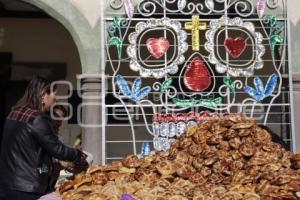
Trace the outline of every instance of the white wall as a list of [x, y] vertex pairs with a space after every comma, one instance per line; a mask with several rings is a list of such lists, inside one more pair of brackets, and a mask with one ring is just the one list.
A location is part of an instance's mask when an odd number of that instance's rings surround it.
[[290, 23], [290, 36], [291, 61], [293, 72], [294, 86], [294, 90], [293, 94], [294, 96], [294, 100], [295, 126], [295, 136], [296, 152], [300, 152], [300, 124], [298, 123], [300, 118], [300, 14], [299, 10], [300, 6], [300, 1], [298, 0], [287, 0], [289, 4], [288, 11], [289, 11]]
[[299, 10], [300, 6], [300, 1], [298, 0], [288, 0], [289, 4], [289, 10], [291, 37], [291, 44], [292, 56], [292, 60], [293, 72], [299, 74], [300, 72], [300, 27], [300, 14]]

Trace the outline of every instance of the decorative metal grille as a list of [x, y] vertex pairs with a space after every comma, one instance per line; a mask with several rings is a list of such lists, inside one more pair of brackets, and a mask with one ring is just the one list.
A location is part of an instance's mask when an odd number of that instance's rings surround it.
[[137, 2], [132, 0], [112, 0], [107, 2], [111, 10], [107, 10], [105, 23], [106, 33], [106, 69], [103, 77], [106, 91], [103, 103], [103, 132], [104, 136], [103, 151], [106, 155], [103, 162], [120, 159], [125, 154], [139, 154], [143, 142], [153, 142], [152, 149], [161, 150], [166, 150], [173, 138], [181, 134], [186, 126], [193, 124], [207, 114], [202, 111], [224, 113], [242, 113], [247, 116], [256, 118], [259, 124], [265, 124], [282, 137], [289, 147], [293, 149], [293, 129], [291, 83], [291, 74], [289, 60], [287, 9], [286, 1], [262, 0], [257, 1], [245, 0], [141, 0]]

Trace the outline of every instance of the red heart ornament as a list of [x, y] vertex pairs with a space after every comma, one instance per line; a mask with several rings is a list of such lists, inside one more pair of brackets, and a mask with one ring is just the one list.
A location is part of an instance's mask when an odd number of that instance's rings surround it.
[[148, 51], [149, 51], [154, 58], [158, 59], [162, 57], [167, 51], [169, 48], [169, 42], [166, 38], [162, 37], [160, 38], [149, 38], [146, 43]]
[[211, 76], [207, 68], [201, 59], [202, 58], [197, 57], [196, 56], [188, 66], [184, 75], [184, 84], [189, 90], [198, 92], [203, 91], [209, 87], [211, 83]]
[[246, 48], [246, 40], [242, 37], [238, 37], [234, 39], [230, 37], [224, 41], [224, 45], [227, 52], [232, 58], [238, 58], [243, 53]]

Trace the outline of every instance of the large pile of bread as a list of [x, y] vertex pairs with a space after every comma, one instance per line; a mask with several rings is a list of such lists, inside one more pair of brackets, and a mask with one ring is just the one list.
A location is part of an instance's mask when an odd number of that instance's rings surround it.
[[284, 149], [278, 144], [272, 142], [270, 133], [256, 125], [255, 120], [239, 118], [233, 114], [223, 118], [205, 121], [195, 126], [188, 128], [182, 136], [174, 141], [168, 151], [141, 158], [131, 155], [118, 162], [114, 162], [103, 166], [93, 164], [86, 172], [77, 175], [71, 180], [65, 181], [58, 189], [63, 200], [120, 200], [124, 194], [131, 195], [129, 199], [144, 200], [249, 200], [300, 199], [300, 154], [294, 154]]

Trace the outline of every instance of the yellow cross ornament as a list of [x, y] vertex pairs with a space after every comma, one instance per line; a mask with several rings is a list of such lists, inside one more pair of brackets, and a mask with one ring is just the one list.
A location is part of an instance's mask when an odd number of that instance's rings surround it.
[[189, 22], [185, 23], [185, 29], [187, 30], [191, 30], [192, 32], [192, 47], [193, 51], [199, 51], [199, 42], [200, 44], [199, 37], [199, 30], [206, 30], [207, 26], [206, 27], [206, 23], [200, 23], [198, 15], [193, 15], [192, 18], [192, 22]]

